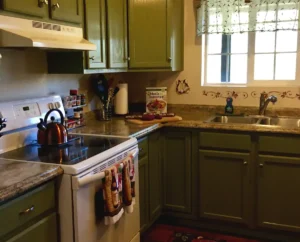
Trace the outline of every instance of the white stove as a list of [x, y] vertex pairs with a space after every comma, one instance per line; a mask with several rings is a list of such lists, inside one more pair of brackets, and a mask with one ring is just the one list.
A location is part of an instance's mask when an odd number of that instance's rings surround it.
[[[64, 175], [59, 179], [58, 186], [58, 205], [61, 242], [136, 242], [140, 241], [139, 236], [140, 225], [139, 220], [139, 202], [138, 153], [137, 140], [132, 138], [108, 136], [78, 135], [70, 135], [68, 144], [57, 147], [45, 147], [37, 144], [37, 130], [36, 126], [39, 122], [39, 119], [44, 117], [51, 107], [55, 106], [64, 113], [62, 101], [59, 96], [53, 96], [42, 98], [17, 101], [4, 103], [0, 103], [0, 118], [7, 118], [7, 126], [1, 132], [2, 136], [0, 139], [0, 164], [2, 159], [26, 162], [40, 162], [46, 164], [56, 164], [62, 167], [64, 171]], [[105, 226], [104, 221], [95, 217], [96, 211], [95, 197], [102, 182], [103, 175], [103, 171], [109, 167], [121, 161], [130, 155], [134, 156], [134, 160], [136, 175], [136, 202], [133, 214], [124, 214], [116, 226]], [[58, 118], [54, 112], [54, 118]]]

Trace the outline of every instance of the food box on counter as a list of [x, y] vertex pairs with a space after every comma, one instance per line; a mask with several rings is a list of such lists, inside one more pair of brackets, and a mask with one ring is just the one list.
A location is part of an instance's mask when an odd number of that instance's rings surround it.
[[155, 114], [167, 113], [167, 88], [165, 87], [149, 87], [147, 88], [146, 89], [146, 112], [149, 113], [157, 113]]

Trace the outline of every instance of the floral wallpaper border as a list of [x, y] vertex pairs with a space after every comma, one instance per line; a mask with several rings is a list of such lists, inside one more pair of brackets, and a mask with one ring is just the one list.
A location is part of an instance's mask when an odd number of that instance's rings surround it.
[[258, 98], [259, 98], [262, 93], [264, 93], [266, 97], [270, 96], [271, 95], [276, 95], [281, 97], [282, 98], [292, 99], [296, 99], [300, 100], [300, 93], [295, 93], [291, 91], [281, 91], [283, 92], [278, 91], [274, 91], [264, 92], [266, 91], [261, 92], [253, 91], [250, 93], [246, 92], [232, 91], [219, 92], [211, 91], [206, 91], [204, 90], [202, 94], [204, 96], [209, 97], [213, 99], [226, 98], [231, 97], [235, 99], [239, 98], [246, 99], [249, 97]]

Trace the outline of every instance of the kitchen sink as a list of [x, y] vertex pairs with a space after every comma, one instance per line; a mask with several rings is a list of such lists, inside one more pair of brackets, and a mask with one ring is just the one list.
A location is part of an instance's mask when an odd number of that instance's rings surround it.
[[242, 116], [215, 116], [206, 121], [208, 123], [214, 123], [231, 124], [257, 124], [260, 120], [261, 119], [256, 117]]
[[214, 116], [206, 121], [206, 123], [210, 123], [229, 124], [247, 124], [258, 125], [262, 125], [266, 127], [276, 127], [289, 128], [291, 129], [296, 128], [300, 128], [300, 117], [276, 117], [256, 116]]
[[272, 126], [287, 128], [300, 128], [300, 118], [284, 117], [277, 117], [275, 118], [264, 118], [260, 120], [259, 120], [258, 124], [263, 125], [269, 126], [274, 127]]

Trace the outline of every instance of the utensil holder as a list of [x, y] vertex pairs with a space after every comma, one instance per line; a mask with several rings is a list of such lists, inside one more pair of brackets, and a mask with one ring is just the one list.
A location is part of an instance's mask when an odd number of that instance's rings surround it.
[[102, 109], [102, 115], [101, 120], [106, 121], [110, 121], [112, 118], [112, 107], [111, 103], [107, 103], [109, 104], [103, 104]]

